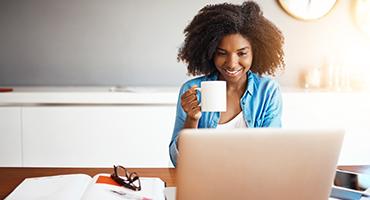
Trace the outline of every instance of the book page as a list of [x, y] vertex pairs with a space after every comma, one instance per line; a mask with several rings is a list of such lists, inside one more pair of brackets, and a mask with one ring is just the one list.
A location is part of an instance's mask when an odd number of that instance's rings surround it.
[[142, 188], [141, 191], [134, 191], [120, 186], [116, 183], [110, 178], [110, 174], [97, 174], [93, 179], [83, 195], [82, 200], [98, 200], [102, 199], [119, 200], [131, 199], [136, 200], [165, 200], [164, 192], [165, 184], [161, 179], [157, 178], [152, 178], [140, 177], [141, 184]]
[[64, 199], [73, 200], [80, 200], [85, 190], [91, 181], [93, 179], [89, 176], [84, 174], [72, 174], [68, 175], [64, 175], [52, 176], [33, 178], [26, 178], [5, 200], [17, 200], [21, 199], [34, 200], [66, 200]]

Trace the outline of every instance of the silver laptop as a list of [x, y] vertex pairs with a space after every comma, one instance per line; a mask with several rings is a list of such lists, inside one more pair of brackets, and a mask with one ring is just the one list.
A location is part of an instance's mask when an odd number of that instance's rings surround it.
[[236, 199], [267, 200], [271, 199], [278, 200], [328, 200], [344, 135], [344, 130], [302, 130], [266, 129], [238, 129], [228, 130], [206, 129], [186, 129], [181, 132], [178, 145], [179, 151], [177, 171], [177, 183], [176, 200], [217, 200]]

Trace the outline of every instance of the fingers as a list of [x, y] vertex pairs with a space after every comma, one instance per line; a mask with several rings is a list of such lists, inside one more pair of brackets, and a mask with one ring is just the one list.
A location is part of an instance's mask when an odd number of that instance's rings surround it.
[[187, 114], [191, 119], [195, 119], [196, 120], [200, 118], [201, 116], [201, 110], [200, 106], [197, 105], [197, 106], [191, 108], [187, 113]]
[[199, 86], [195, 85], [193, 86], [183, 94], [181, 98], [186, 98], [190, 96], [196, 95], [196, 88]]
[[181, 96], [181, 102], [183, 107], [187, 107], [188, 105], [195, 106], [193, 105], [194, 103], [192, 102], [199, 102], [197, 101], [196, 90], [197, 86], [195, 85], [194, 85]]
[[184, 105], [188, 105], [195, 106], [193, 105], [194, 103], [198, 104], [197, 96], [196, 95], [192, 95], [187, 97], [183, 99], [182, 100], [182, 104]]
[[200, 106], [199, 105], [199, 104], [196, 98], [196, 96], [194, 99], [187, 101], [182, 101], [181, 104], [185, 112], [188, 112]]
[[195, 106], [197, 107], [193, 107], [190, 111], [189, 114], [195, 117], [197, 115], [201, 113], [201, 108], [199, 106]]
[[199, 119], [201, 115], [201, 111], [197, 97], [196, 92], [197, 85], [194, 85], [181, 96], [181, 105], [184, 111], [192, 118]]

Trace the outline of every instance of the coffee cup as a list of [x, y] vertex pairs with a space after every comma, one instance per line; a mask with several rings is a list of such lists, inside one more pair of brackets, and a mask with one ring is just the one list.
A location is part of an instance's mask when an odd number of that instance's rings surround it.
[[227, 99], [226, 90], [226, 81], [203, 81], [200, 88], [196, 88], [196, 90], [200, 91], [200, 103], [201, 111], [204, 112], [226, 112]]

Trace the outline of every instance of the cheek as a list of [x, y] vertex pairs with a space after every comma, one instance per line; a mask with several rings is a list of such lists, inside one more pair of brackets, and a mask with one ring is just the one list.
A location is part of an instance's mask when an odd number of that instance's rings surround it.
[[213, 61], [214, 61], [215, 66], [218, 67], [224, 66], [223, 65], [225, 61], [226, 60], [221, 57], [218, 57], [216, 56]]
[[240, 62], [239, 62], [242, 66], [246, 68], [250, 68], [252, 63], [252, 59], [250, 58], [247, 58], [240, 60]]

